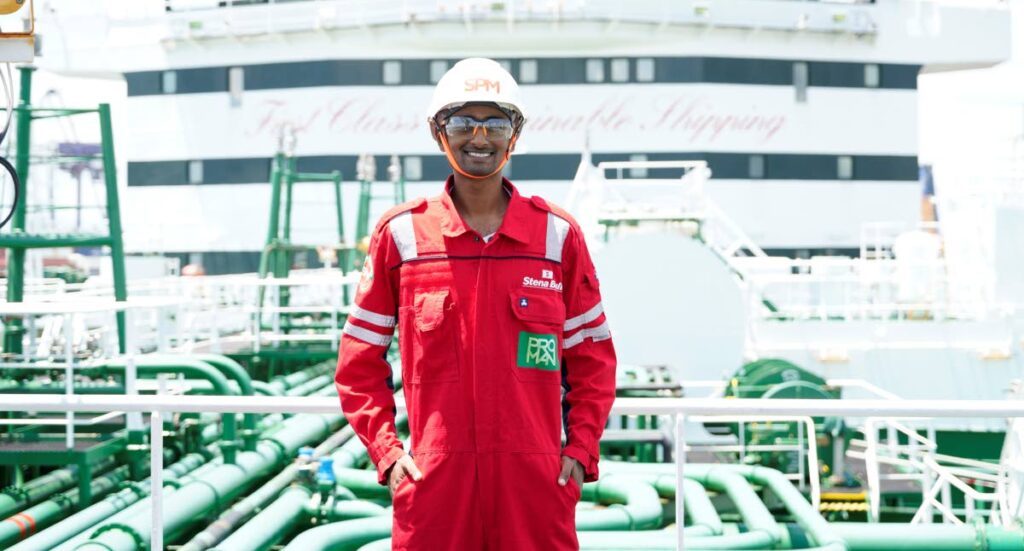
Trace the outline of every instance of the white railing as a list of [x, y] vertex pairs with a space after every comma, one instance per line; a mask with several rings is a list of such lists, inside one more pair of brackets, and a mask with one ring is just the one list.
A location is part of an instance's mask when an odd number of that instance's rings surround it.
[[[913, 481], [920, 484], [922, 503], [912, 520], [911, 524], [932, 523], [936, 511], [940, 514], [944, 523], [961, 525], [986, 515], [991, 524], [1004, 526], [1013, 522], [1013, 513], [1008, 501], [1009, 472], [1005, 466], [974, 460], [938, 454], [934, 428], [924, 427], [925, 434], [894, 419], [873, 419], [866, 419], [863, 431], [865, 436], [864, 452], [850, 451], [849, 456], [865, 460], [869, 497], [869, 518], [876, 523], [880, 516], [882, 486], [885, 481]], [[964, 495], [964, 508], [958, 510], [953, 507], [953, 489]], [[892, 466], [896, 472], [886, 473], [881, 470], [882, 465]]]
[[[855, 400], [781, 399], [777, 400], [657, 398], [618, 398], [612, 409], [613, 415], [668, 415], [674, 417], [674, 426], [677, 491], [681, 496], [681, 485], [685, 475], [686, 438], [685, 425], [688, 416], [818, 416], [875, 417], [1024, 418], [1024, 401], [948, 400], [908, 400], [897, 402], [886, 400]], [[144, 402], [135, 396], [5, 395], [3, 409], [10, 412], [94, 412], [98, 411], [151, 412], [151, 479], [154, 489], [153, 493], [151, 546], [161, 548], [163, 540], [161, 476], [162, 464], [162, 415], [172, 413], [302, 413], [337, 414], [340, 408], [336, 397], [307, 397], [169, 396], [163, 395], [147, 396]], [[684, 500], [676, 499], [676, 519], [685, 518]], [[685, 550], [684, 531], [680, 529], [678, 533], [678, 549]], [[398, 411], [405, 412], [404, 400], [396, 396]]]
[[[809, 481], [811, 502], [815, 510], [819, 509], [821, 498], [821, 484], [815, 425], [813, 418], [809, 416], [785, 416], [781, 415], [763, 416], [689, 416], [691, 420], [699, 422], [730, 423], [737, 423], [737, 444], [699, 444], [686, 446], [686, 451], [690, 452], [694, 451], [716, 453], [737, 453], [740, 464], [744, 464], [747, 453], [765, 452], [778, 453], [795, 453], [797, 457], [797, 472], [783, 472], [786, 478], [794, 482], [801, 491], [805, 490]], [[779, 422], [795, 423], [797, 428], [797, 441], [793, 444], [753, 444], [746, 441], [747, 424]]]
[[[1024, 304], [1011, 304], [961, 288], [985, 279], [990, 267], [953, 261], [942, 254], [944, 244], [936, 223], [868, 223], [862, 227], [860, 257], [824, 256], [802, 259], [770, 257], [704, 191], [710, 175], [705, 161], [644, 161], [604, 162], [592, 167], [589, 152], [584, 152], [565, 206], [576, 214], [592, 245], [608, 239], [613, 228], [618, 232], [668, 231], [697, 236], [741, 277], [752, 320], [947, 320], [984, 320], [1004, 318], [1007, 312], [1024, 310]], [[673, 169], [683, 174], [676, 178], [648, 178], [649, 170]]]
[[356, 28], [378, 25], [411, 25], [434, 22], [456, 22], [470, 26], [477, 22], [491, 21], [511, 26], [521, 22], [593, 21], [615, 23], [649, 24], [660, 28], [669, 25], [694, 25], [703, 27], [776, 30], [780, 31], [869, 35], [877, 33], [878, 5], [872, 3], [798, 2], [766, 2], [762, 0], [745, 0], [726, 2], [708, 2], [700, 0], [638, 0], [627, 2], [616, 0], [556, 0], [544, 1], [510, 0], [503, 2], [484, 0], [408, 0], [385, 2], [374, 0], [262, 0], [109, 0], [115, 19], [128, 22], [166, 18], [170, 24], [170, 39], [191, 39]]
[[[21, 303], [0, 302], [0, 315], [23, 317], [26, 329], [25, 361], [51, 358], [55, 351], [62, 357], [65, 353], [64, 343], [70, 339], [75, 357], [110, 357], [116, 353], [116, 325], [112, 321], [114, 311], [129, 311], [127, 351], [138, 354], [157, 352], [191, 352], [200, 344], [217, 353], [227, 342], [252, 347], [257, 351], [263, 346], [274, 346], [286, 340], [318, 340], [336, 345], [340, 338], [339, 321], [348, 308], [343, 299], [343, 288], [358, 283], [358, 271], [344, 276], [336, 269], [295, 271], [289, 278], [258, 278], [256, 274], [192, 277], [171, 277], [134, 281], [129, 285], [127, 303], [116, 303], [111, 285], [76, 285], [39, 287]], [[324, 317], [333, 327], [317, 335], [285, 335], [282, 331], [284, 317], [296, 314]], [[277, 299], [285, 286], [290, 290], [289, 306], [279, 307]]]
[[[906, 262], [889, 258], [867, 259], [834, 256], [805, 259], [793, 259], [774, 257], [733, 257], [730, 262], [744, 278], [752, 312], [760, 319], [884, 320], [943, 319], [979, 320], [999, 318], [1024, 306], [995, 300], [960, 300], [949, 293], [950, 283], [947, 277], [947, 261], [941, 258], [926, 262]], [[768, 300], [776, 310], [765, 308], [762, 300]]]

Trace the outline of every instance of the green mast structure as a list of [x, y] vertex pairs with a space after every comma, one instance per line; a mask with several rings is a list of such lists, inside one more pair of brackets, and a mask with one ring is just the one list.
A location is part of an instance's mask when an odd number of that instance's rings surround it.
[[[110, 107], [104, 103], [93, 109], [40, 108], [31, 106], [32, 77], [35, 67], [23, 65], [20, 70], [20, 102], [16, 109], [16, 170], [21, 181], [21, 199], [16, 206], [9, 232], [0, 233], [0, 247], [8, 249], [7, 302], [23, 302], [24, 294], [26, 253], [28, 249], [107, 246], [111, 251], [115, 299], [122, 302], [127, 299], [126, 277]], [[27, 203], [29, 196], [32, 124], [35, 120], [87, 115], [98, 115], [101, 134], [101, 153], [99, 157], [102, 163], [106, 196], [106, 210], [108, 229], [107, 234], [63, 233], [27, 233], [26, 228]], [[24, 329], [19, 318], [4, 323], [4, 352], [11, 354], [21, 354]], [[116, 312], [119, 349], [122, 354], [126, 351], [125, 328], [125, 312]], [[48, 159], [53, 162], [82, 161], [97, 160], [92, 156], [61, 156]]]
[[356, 166], [357, 178], [360, 183], [360, 191], [356, 227], [356, 253], [352, 257], [351, 269], [360, 269], [368, 248], [368, 241], [370, 234], [371, 207], [374, 200], [381, 199], [387, 200], [396, 205], [406, 201], [405, 180], [398, 156], [392, 154], [387, 171], [389, 180], [392, 185], [392, 194], [386, 194], [374, 195], [373, 191], [376, 178], [376, 161], [372, 155], [365, 154], [360, 156]]
[[[329, 173], [306, 173], [297, 171], [297, 159], [294, 154], [295, 140], [294, 135], [286, 133], [281, 136], [278, 150], [273, 161], [270, 178], [271, 188], [270, 216], [266, 244], [261, 254], [259, 269], [259, 277], [263, 278], [270, 274], [277, 278], [283, 278], [288, 276], [294, 254], [316, 250], [316, 246], [294, 244], [291, 240], [293, 205], [293, 190], [296, 183], [303, 182], [328, 182], [332, 183], [337, 221], [337, 243], [333, 246], [339, 254], [339, 267], [344, 271], [345, 265], [342, 260], [352, 248], [345, 240], [342, 197], [341, 190], [342, 177], [340, 171], [333, 171]], [[287, 305], [287, 294], [285, 288], [281, 294], [282, 306]], [[282, 191], [285, 196], [282, 206]]]
[[[286, 130], [280, 137], [279, 146], [272, 165], [270, 178], [271, 190], [270, 213], [266, 243], [261, 253], [258, 273], [261, 280], [272, 274], [274, 278], [288, 278], [295, 255], [319, 250], [317, 245], [292, 243], [293, 195], [295, 184], [302, 182], [331, 182], [334, 198], [334, 210], [337, 220], [337, 242], [331, 246], [337, 255], [339, 267], [343, 274], [350, 263], [348, 258], [353, 248], [345, 239], [342, 196], [341, 189], [342, 177], [340, 171], [325, 173], [298, 172], [297, 159], [294, 154], [295, 144], [294, 134]], [[330, 349], [320, 350], [309, 344], [298, 347], [282, 347], [283, 342], [275, 342], [272, 349], [255, 353], [253, 360], [257, 362], [268, 359], [266, 376], [273, 376], [285, 360], [300, 357], [318, 359], [335, 356], [337, 352]], [[284, 310], [290, 305], [290, 291], [288, 286], [282, 285], [278, 289], [274, 306], [281, 309], [274, 314], [280, 320], [276, 328], [285, 333], [295, 330], [322, 329], [337, 329], [328, 324], [315, 320], [304, 322], [301, 318], [308, 316], [306, 312]], [[262, 308], [266, 294], [266, 287], [260, 287], [258, 294], [258, 303]], [[348, 290], [346, 286], [343, 290], [343, 301], [348, 304]], [[262, 330], [267, 328], [261, 318], [256, 325]]]

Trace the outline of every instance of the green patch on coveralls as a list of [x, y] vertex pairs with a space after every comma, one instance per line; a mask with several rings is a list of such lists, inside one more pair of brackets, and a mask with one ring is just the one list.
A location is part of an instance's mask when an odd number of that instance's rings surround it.
[[531, 368], [554, 371], [559, 369], [557, 349], [558, 344], [556, 334], [537, 334], [521, 331], [519, 335], [517, 357], [517, 366], [523, 368]]

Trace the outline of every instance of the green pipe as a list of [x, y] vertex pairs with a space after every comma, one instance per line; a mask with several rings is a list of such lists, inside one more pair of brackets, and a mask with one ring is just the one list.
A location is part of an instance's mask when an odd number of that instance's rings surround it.
[[283, 394], [278, 388], [264, 381], [253, 381], [252, 383], [254, 391], [258, 394], [266, 396], [282, 396]]
[[391, 538], [386, 538], [369, 543], [358, 548], [358, 551], [388, 551], [392, 549], [391, 542]]
[[[748, 529], [747, 533], [725, 536], [706, 537], [694, 536], [703, 549], [733, 548], [750, 549], [771, 549], [787, 538], [784, 528], [780, 527], [770, 512], [744, 477], [724, 467], [702, 466], [711, 468], [699, 468], [687, 466], [686, 475], [701, 485], [725, 493], [735, 505]], [[662, 485], [668, 477], [654, 473], [644, 474], [643, 468], [631, 468], [649, 465], [641, 463], [630, 463], [628, 467], [605, 466], [605, 472], [608, 479], [621, 475], [616, 473], [629, 470], [632, 476], [641, 478], [649, 484], [656, 484], [660, 477]], [[675, 477], [671, 476], [673, 488], [675, 485]], [[720, 532], [720, 519], [717, 523]], [[700, 511], [703, 516], [708, 512]]]
[[[242, 500], [220, 515], [217, 520], [186, 543], [179, 551], [200, 551], [210, 548], [223, 540], [254, 511], [261, 507], [280, 492], [282, 488], [291, 483], [298, 471], [298, 467], [294, 462], [275, 477]], [[248, 524], [241, 526], [238, 532], [246, 531]]]
[[[1024, 534], [1021, 530], [987, 525], [976, 526], [935, 524], [927, 525], [852, 523], [835, 523], [830, 526], [850, 551], [1019, 551], [1024, 548]], [[611, 550], [676, 551], [676, 533], [669, 530], [636, 532], [596, 532], [579, 534], [580, 549], [584, 551]], [[686, 549], [702, 549], [697, 538], [686, 538]], [[803, 527], [791, 526], [799, 534]]]
[[264, 383], [267, 391], [275, 392], [275, 395], [284, 395], [287, 390], [308, 381], [313, 378], [332, 372], [332, 367], [330, 362], [325, 362], [285, 375], [275, 377], [268, 383]]
[[87, 247], [111, 246], [111, 239], [106, 236], [98, 236], [69, 234], [53, 237], [13, 233], [0, 236], [0, 246], [10, 248], [16, 251], [31, 248]]
[[605, 504], [614, 504], [619, 505], [607, 508], [581, 510], [576, 515], [576, 530], [642, 530], [658, 527], [662, 518], [662, 506], [658, 494], [650, 484], [620, 476], [602, 477], [594, 483], [585, 484], [582, 489], [582, 500]]
[[362, 499], [390, 499], [390, 492], [388, 487], [378, 483], [376, 471], [343, 467], [334, 464], [333, 470], [337, 484], [346, 488]]
[[[390, 499], [390, 493], [387, 487], [380, 485], [377, 481], [377, 476], [375, 471], [355, 467], [368, 459], [368, 452], [359, 439], [351, 438], [331, 454], [333, 469], [337, 485], [348, 489], [361, 498], [380, 499]], [[406, 431], [408, 427], [408, 417], [403, 413], [395, 417], [396, 426], [399, 431]]]
[[[142, 356], [135, 359], [137, 375], [179, 374], [209, 380], [219, 395], [235, 395], [234, 390], [220, 370], [205, 362], [187, 357], [172, 357]], [[237, 422], [234, 415], [223, 415], [222, 419], [223, 429], [223, 441], [221, 448], [226, 463], [230, 464], [234, 462], [238, 446], [237, 435]], [[103, 373], [107, 371], [114, 371], [123, 372], [126, 368], [126, 359], [113, 359], [98, 367], [85, 369], [81, 371]]]
[[[55, 494], [64, 491], [77, 483], [78, 465], [69, 465], [68, 467], [55, 470], [34, 479], [18, 488], [9, 488], [0, 493], [0, 518], [6, 518]], [[114, 467], [114, 459], [109, 457], [96, 463], [93, 467], [94, 473], [102, 473]]]
[[245, 525], [251, 529], [237, 531], [230, 536], [214, 549], [218, 551], [251, 551], [267, 549], [278, 542], [291, 532], [301, 521], [304, 516], [306, 503], [311, 499], [311, 491], [302, 486], [292, 486], [287, 489], [275, 500]]
[[[237, 464], [224, 464], [201, 476], [196, 481], [182, 486], [164, 501], [164, 528], [167, 541], [173, 541], [187, 531], [195, 521], [215, 513], [224, 505], [234, 500], [252, 484], [280, 465], [285, 458], [291, 457], [300, 446], [323, 438], [333, 427], [341, 424], [344, 418], [342, 414], [330, 415], [301, 414], [288, 419], [271, 435], [264, 437], [253, 452], [244, 451], [237, 454]], [[84, 551], [133, 551], [148, 544], [150, 533], [150, 515], [147, 509], [119, 523], [103, 523], [91, 531], [91, 540], [75, 547]]]
[[340, 500], [358, 502], [367, 503], [371, 502], [361, 500], [350, 490], [344, 486], [336, 485], [334, 489], [334, 495], [335, 499]]
[[[245, 498], [220, 515], [217, 520], [183, 546], [179, 551], [199, 551], [210, 548], [220, 542], [255, 511], [263, 506], [291, 484], [303, 465], [297, 461], [287, 466], [284, 470]], [[358, 439], [354, 438], [354, 430], [347, 425], [326, 439], [313, 450], [313, 459], [318, 459], [331, 450], [350, 441], [354, 441], [361, 446]], [[258, 526], [250, 527], [250, 523], [239, 527], [238, 532], [254, 529], [259, 530]]]
[[[220, 437], [220, 426], [205, 419], [206, 413], [200, 417], [200, 421], [203, 425], [201, 433], [201, 439], [204, 445], [214, 444]], [[258, 420], [257, 428], [261, 433], [273, 429], [284, 420], [284, 416], [278, 413], [276, 414], [269, 414], [262, 417]], [[219, 418], [219, 414], [210, 414], [214, 419]]]
[[860, 523], [835, 523], [830, 525], [846, 543], [850, 551], [950, 551], [973, 550], [1000, 551], [1021, 551], [1024, 547], [1024, 534], [1019, 527], [1015, 529], [988, 525], [977, 525], [920, 524], [915, 525]]
[[[99, 522], [109, 518], [140, 500], [149, 493], [150, 487], [147, 481], [131, 484], [124, 489], [44, 530], [13, 547], [8, 551], [42, 551], [52, 549]], [[163, 472], [163, 479], [169, 482], [179, 479], [203, 465], [206, 460], [201, 454], [195, 453], [184, 457], [179, 461], [167, 467]]]
[[[345, 521], [382, 515], [387, 513], [387, 508], [372, 502], [360, 500], [340, 500], [334, 502], [333, 506], [329, 507], [326, 511], [327, 520], [331, 522]], [[306, 512], [311, 518], [320, 512], [315, 510], [307, 504]]]
[[[139, 500], [110, 517], [101, 519], [98, 523], [88, 526], [81, 532], [72, 536], [61, 545], [54, 551], [70, 551], [90, 540], [97, 526], [105, 525], [117, 525], [139, 515], [150, 514], [150, 503], [148, 499], [150, 483], [143, 486], [146, 491]], [[208, 462], [176, 480], [166, 481], [162, 489], [162, 495], [165, 500], [178, 490], [181, 486], [195, 482], [200, 477], [211, 472], [222, 465], [222, 458], [218, 458], [214, 461]]]
[[291, 540], [284, 550], [289, 551], [305, 551], [345, 549], [357, 549], [361, 546], [390, 536], [392, 527], [392, 517], [390, 513], [368, 518], [326, 524], [304, 531]]
[[332, 362], [323, 362], [293, 373], [277, 377], [272, 383], [276, 383], [279, 381], [285, 385], [283, 391], [305, 382], [317, 376], [333, 372], [334, 367]]
[[755, 466], [730, 466], [735, 470], [752, 482], [766, 488], [781, 501], [789, 513], [794, 516], [801, 528], [805, 530], [810, 538], [821, 551], [847, 551], [847, 546], [830, 525], [811, 505], [789, 479], [778, 470]]
[[[618, 551], [677, 551], [677, 535], [675, 531], [657, 530], [653, 531], [584, 532], [577, 533], [581, 551], [613, 550]], [[749, 533], [727, 535], [710, 537], [686, 537], [685, 542], [687, 551], [703, 551], [729, 549], [734, 550], [762, 550], [775, 548], [764, 545], [760, 538], [748, 537]]]
[[[687, 535], [691, 534], [695, 536], [710, 536], [722, 534], [723, 528], [721, 519], [714, 507], [703, 486], [697, 481], [686, 478], [683, 482], [684, 501], [685, 509], [691, 521], [691, 526], [683, 530]], [[674, 498], [676, 489], [673, 476], [672, 493]], [[658, 489], [658, 482], [654, 485]]]
[[[166, 541], [173, 541], [194, 521], [213, 513], [221, 502], [230, 501], [242, 491], [251, 479], [264, 473], [278, 451], [276, 447], [267, 443], [261, 443], [256, 452], [240, 452], [234, 464], [222, 464], [200, 476], [195, 480], [178, 488], [171, 494], [164, 496], [164, 530]], [[151, 500], [147, 499], [130, 515], [116, 523], [104, 522], [86, 531], [88, 540], [78, 544], [72, 549], [117, 551], [124, 550], [134, 550], [147, 545], [150, 535]]]
[[[745, 478], [750, 482], [764, 487], [776, 496], [787, 510], [798, 522], [811, 538], [819, 551], [846, 551], [846, 545], [830, 526], [782, 473], [777, 470], [754, 466], [728, 465], [688, 464], [685, 468], [685, 476], [699, 480], [708, 476], [711, 471], [731, 471]], [[676, 474], [676, 465], [668, 463], [629, 463], [613, 461], [602, 461], [606, 473], [629, 473], [649, 476], [653, 474], [672, 475]], [[735, 504], [740, 508], [740, 503]]]
[[736, 508], [747, 527], [748, 532], [740, 535], [749, 540], [757, 540], [757, 548], [773, 548], [787, 537], [785, 529], [778, 524], [771, 513], [746, 479], [732, 470], [719, 468], [693, 469], [687, 467], [687, 477], [691, 477], [706, 487], [725, 493]]
[[[192, 357], [205, 362], [220, 370], [226, 376], [237, 382], [241, 395], [246, 396], [251, 396], [255, 395], [252, 378], [243, 366], [226, 356], [214, 354], [191, 354]], [[259, 416], [254, 413], [248, 413], [243, 416], [243, 429], [242, 434], [244, 449], [248, 451], [254, 451], [259, 435], [257, 425]]]
[[291, 396], [304, 396], [320, 390], [332, 384], [332, 389], [334, 381], [332, 375], [322, 375], [309, 380], [302, 384], [296, 386], [286, 391], [284, 395]]
[[[78, 505], [80, 491], [76, 488], [65, 493], [56, 495], [0, 523], [0, 548], [4, 548], [14, 542], [30, 537], [38, 530], [52, 524], [55, 520], [63, 517]], [[127, 478], [129, 470], [128, 466], [122, 466], [105, 475], [94, 478], [91, 483], [91, 495], [97, 497], [106, 495], [115, 489], [117, 485]]]
[[[340, 468], [355, 468], [368, 460], [368, 452], [365, 446], [362, 445], [361, 441], [350, 436], [343, 436], [344, 440], [331, 455], [336, 475]], [[408, 418], [406, 414], [398, 414], [395, 419], [396, 429], [400, 432], [408, 432]], [[350, 426], [346, 426], [343, 430], [354, 435], [354, 432]]]
[[[364, 461], [368, 459], [368, 451], [358, 438], [352, 438], [347, 441], [331, 454], [334, 469], [336, 474], [340, 468], [354, 468]], [[396, 426], [400, 431], [403, 424], [407, 424], [407, 417], [401, 414], [396, 417]], [[352, 430], [348, 424], [346, 427]]]
[[[722, 534], [723, 530], [722, 522], [703, 485], [695, 480], [687, 478], [683, 482], [683, 496], [686, 512], [690, 519], [690, 526], [685, 528], [687, 536], [709, 536]], [[625, 474], [604, 475], [608, 478], [624, 478], [638, 484], [647, 484], [653, 486], [657, 492], [658, 496], [672, 500], [676, 499], [676, 489], [675, 476], [661, 475], [640, 476]], [[579, 510], [577, 517], [583, 513]]]
[[[63, 381], [46, 383], [33, 381], [28, 381], [20, 383], [12, 382], [11, 386], [4, 384], [0, 389], [0, 393], [48, 394], [61, 394], [65, 392], [65, 386]], [[124, 394], [125, 390], [124, 386], [119, 384], [99, 383], [80, 383], [75, 384], [73, 387], [74, 394]]]

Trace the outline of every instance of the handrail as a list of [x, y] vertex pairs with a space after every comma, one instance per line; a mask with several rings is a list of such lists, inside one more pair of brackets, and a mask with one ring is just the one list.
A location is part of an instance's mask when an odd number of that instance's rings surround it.
[[[804, 430], [798, 430], [798, 442], [795, 446], [781, 445], [768, 446], [748, 445], [741, 436], [738, 448], [741, 454], [741, 462], [744, 451], [756, 451], [760, 449], [786, 450], [795, 449], [798, 455], [798, 467], [797, 480], [801, 490], [804, 486], [804, 475], [806, 474], [811, 486], [810, 496], [812, 505], [815, 510], [819, 510], [821, 497], [821, 485], [814, 418], [810, 416], [759, 415], [755, 416], [742, 415], [728, 416], [715, 415], [706, 417], [700, 416], [690, 416], [691, 420], [700, 421], [737, 422], [742, 426], [746, 423], [768, 421], [788, 421], [795, 422]], [[710, 445], [706, 447], [705, 451], [731, 448], [731, 446]], [[791, 473], [782, 473], [788, 477]]]
[[[910, 523], [931, 522], [934, 511], [938, 511], [945, 522], [960, 525], [971, 522], [977, 514], [988, 515], [993, 523], [1002, 524], [1011, 521], [1005, 493], [1009, 473], [1006, 466], [938, 454], [932, 429], [928, 428], [928, 436], [923, 436], [914, 429], [892, 419], [868, 418], [864, 428], [865, 439], [863, 452], [850, 451], [849, 456], [864, 459], [867, 469], [869, 496], [869, 518], [877, 523], [880, 513], [882, 480], [915, 480], [920, 483], [922, 502]], [[955, 489], [964, 495], [964, 509], [953, 509], [951, 493]], [[892, 474], [883, 474], [879, 468], [881, 464], [893, 465], [905, 471]], [[979, 503], [991, 503], [991, 508], [978, 510]], [[880, 441], [878, 429], [884, 429], [886, 433], [884, 441]], [[908, 440], [906, 444], [898, 442], [900, 434]], [[971, 487], [969, 480], [979, 487]]]
[[[612, 409], [612, 415], [788, 415], [913, 418], [965, 418], [1024, 417], [1024, 401], [962, 400], [936, 400], [910, 399], [898, 401], [871, 399], [834, 400], [828, 399], [772, 399], [638, 398], [617, 398]], [[101, 411], [110, 410], [148, 412], [155, 411], [189, 413], [203, 412], [266, 413], [335, 413], [339, 407], [336, 397], [317, 397], [171, 396], [147, 396], [145, 403], [132, 396], [106, 395], [79, 396], [8, 394], [0, 405], [0, 411], [24, 412], [31, 411]], [[396, 395], [396, 406], [400, 412], [405, 412], [404, 400]]]
[[[685, 479], [686, 449], [686, 417], [692, 415], [789, 415], [875, 417], [950, 417], [955, 418], [1024, 417], [1024, 401], [940, 400], [860, 400], [788, 399], [768, 400], [746, 399], [642, 398], [617, 398], [610, 413], [618, 415], [673, 415], [675, 419], [674, 430], [677, 485]], [[162, 415], [170, 412], [271, 413], [338, 413], [339, 405], [336, 397], [323, 396], [305, 397], [245, 396], [181, 396], [155, 395], [140, 401], [139, 396], [41, 395], [11, 394], [4, 397], [3, 410], [12, 412], [49, 411], [69, 412], [94, 411], [152, 412], [151, 482], [158, 488], [162, 486], [162, 441], [159, 424]], [[163, 542], [162, 497], [159, 491], [153, 493], [151, 542]], [[955, 516], [934, 498], [939, 491], [938, 485], [932, 489], [930, 503], [938, 507], [948, 519]], [[685, 518], [685, 500], [676, 500], [676, 518]], [[685, 530], [677, 530], [678, 549], [685, 549]], [[397, 412], [405, 413], [405, 403], [401, 396], [395, 396]], [[972, 506], [967, 515], [974, 514]]]

